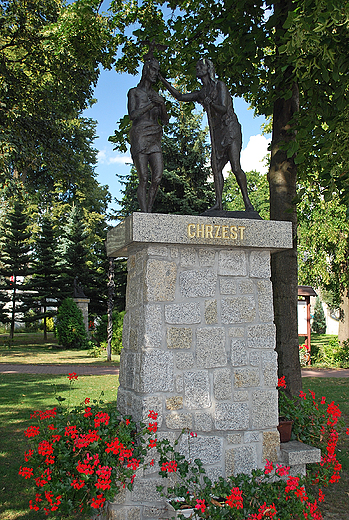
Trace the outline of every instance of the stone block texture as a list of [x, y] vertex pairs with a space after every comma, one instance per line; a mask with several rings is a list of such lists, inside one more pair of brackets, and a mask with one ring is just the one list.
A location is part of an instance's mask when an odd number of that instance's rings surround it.
[[[149, 409], [158, 411], [159, 437], [178, 438], [183, 428], [196, 432], [197, 437], [182, 435], [177, 449], [186, 455], [203, 460], [207, 473], [214, 478], [244, 472], [263, 466], [266, 458], [275, 460], [278, 453], [277, 365], [270, 274], [270, 251], [257, 244], [244, 247], [241, 239], [235, 244], [214, 243], [210, 244], [170, 242], [149, 244], [148, 238], [144, 243], [138, 241], [127, 245], [128, 265], [127, 303], [124, 324], [118, 396], [118, 407], [122, 413], [130, 414], [138, 421], [146, 421]], [[166, 479], [160, 479], [157, 472], [145, 471], [143, 475], [137, 475], [133, 492], [127, 491], [125, 501], [110, 504], [110, 518], [142, 520], [166, 517], [163, 499], [155, 487], [159, 484], [166, 485]], [[196, 227], [191, 226], [191, 234], [197, 233]], [[248, 237], [248, 222], [244, 234]]]

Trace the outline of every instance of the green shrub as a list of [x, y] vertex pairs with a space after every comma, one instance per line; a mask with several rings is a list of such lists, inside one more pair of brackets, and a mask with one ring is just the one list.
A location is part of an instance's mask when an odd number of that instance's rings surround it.
[[320, 346], [317, 355], [316, 362], [330, 367], [345, 368], [349, 368], [349, 340], [343, 342], [343, 346], [339, 344], [338, 339], [333, 338], [328, 341], [330, 342]]
[[316, 333], [323, 334], [326, 332], [326, 320], [325, 315], [322, 304], [318, 296], [316, 299], [314, 311], [314, 315], [312, 323], [312, 331]]
[[58, 310], [55, 327], [55, 334], [58, 339], [59, 344], [66, 348], [72, 349], [73, 348], [87, 348], [88, 346], [87, 334], [85, 328], [82, 313], [72, 298], [67, 298], [62, 303]]

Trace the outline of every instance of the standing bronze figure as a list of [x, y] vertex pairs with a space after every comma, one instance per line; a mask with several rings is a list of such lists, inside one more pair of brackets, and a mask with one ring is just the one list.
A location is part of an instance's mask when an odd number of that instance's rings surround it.
[[166, 80], [159, 75], [160, 79], [172, 95], [180, 101], [195, 101], [200, 103], [204, 108], [207, 114], [209, 124], [211, 141], [211, 164], [214, 177], [216, 200], [215, 204], [211, 210], [222, 210], [222, 199], [224, 180], [222, 170], [229, 160], [242, 194], [246, 211], [251, 212], [255, 210], [248, 196], [246, 176], [240, 165], [240, 155], [242, 144], [241, 126], [234, 111], [231, 96], [224, 82], [216, 79], [213, 63], [207, 59], [197, 61], [196, 70], [196, 75], [203, 85], [203, 89], [189, 93], [182, 94], [178, 91]]
[[[130, 133], [131, 155], [137, 171], [139, 179], [139, 184], [137, 192], [138, 201], [142, 212], [151, 212], [152, 208], [161, 180], [163, 172], [163, 159], [161, 147], [162, 129], [161, 123], [167, 124], [169, 119], [165, 105], [164, 98], [152, 89], [152, 85], [156, 82], [159, 74], [159, 62], [155, 59], [150, 51], [146, 57], [142, 72], [141, 80], [137, 86], [128, 92], [128, 110], [129, 116], [132, 122], [132, 127]], [[148, 172], [148, 165], [151, 171], [151, 183], [147, 195]]]

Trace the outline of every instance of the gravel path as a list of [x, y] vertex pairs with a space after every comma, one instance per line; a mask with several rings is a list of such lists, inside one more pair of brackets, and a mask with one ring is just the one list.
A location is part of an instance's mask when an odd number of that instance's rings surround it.
[[[12, 364], [0, 363], [0, 373], [19, 373], [42, 374], [67, 374], [75, 372], [78, 375], [98, 375], [119, 374], [119, 368], [115, 366], [102, 366], [83, 364], [85, 365], [78, 365], [74, 364], [66, 365], [61, 364], [57, 365], [25, 364]], [[302, 371], [302, 377], [316, 377], [339, 378], [344, 378], [349, 377], [349, 369], [330, 369], [304, 368]]]

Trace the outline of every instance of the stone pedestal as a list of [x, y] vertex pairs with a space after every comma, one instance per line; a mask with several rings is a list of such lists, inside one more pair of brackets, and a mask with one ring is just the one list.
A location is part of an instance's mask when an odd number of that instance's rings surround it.
[[88, 313], [88, 304], [90, 303], [90, 299], [86, 298], [85, 298], [75, 297], [77, 298], [73, 298], [78, 307], [82, 312], [84, 323], [84, 324], [87, 334], [89, 334]]
[[[128, 256], [127, 296], [120, 369], [120, 384], [117, 401], [120, 412], [133, 415], [135, 421], [146, 420], [150, 409], [158, 412], [159, 436], [174, 440], [184, 427], [198, 433], [191, 446], [191, 458], [201, 458], [210, 478], [245, 472], [264, 465], [265, 459], [277, 461], [279, 451], [277, 376], [277, 357], [275, 351], [275, 328], [273, 322], [272, 288], [270, 278], [270, 253], [292, 247], [291, 223], [267, 221], [135, 213], [108, 234], [107, 256]], [[127, 519], [164, 518], [164, 504], [155, 486], [165, 483], [157, 471], [143, 475], [137, 474], [133, 491], [117, 498], [118, 503], [110, 505], [110, 518]], [[187, 442], [184, 438], [178, 448], [188, 456]]]

